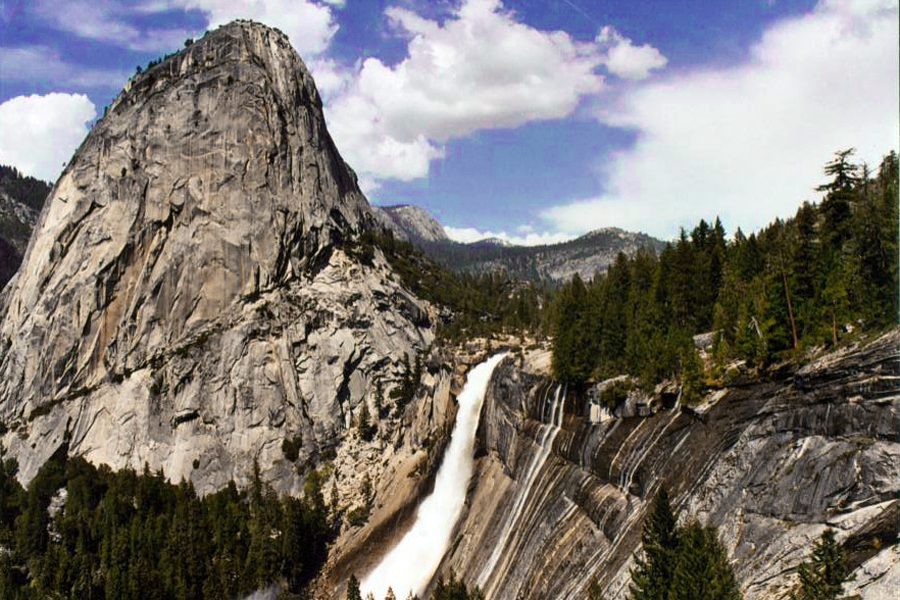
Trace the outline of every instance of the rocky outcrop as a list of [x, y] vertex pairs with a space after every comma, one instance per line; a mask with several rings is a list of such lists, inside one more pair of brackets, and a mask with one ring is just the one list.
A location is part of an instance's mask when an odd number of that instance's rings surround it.
[[[264, 475], [283, 491], [298, 490], [300, 476], [326, 451], [334, 447], [378, 376], [388, 392], [400, 375], [401, 357], [423, 351], [433, 341], [429, 308], [400, 286], [380, 252], [359, 258], [353, 239], [375, 223], [352, 171], [343, 162], [325, 128], [321, 102], [310, 74], [281, 32], [251, 22], [236, 22], [206, 35], [203, 39], [134, 78], [88, 135], [55, 186], [41, 214], [18, 277], [0, 296], [0, 419], [9, 431], [2, 442], [18, 460], [24, 482], [67, 439], [70, 452], [113, 467], [162, 468], [171, 479], [190, 478], [202, 493], [216, 489], [232, 478], [243, 481], [257, 459]], [[285, 438], [300, 447], [297, 453], [282, 451]]]
[[397, 239], [408, 241], [418, 244], [425, 242], [448, 242], [449, 238], [446, 234], [443, 227], [429, 212], [422, 208], [414, 205], [376, 206], [372, 205], [371, 209], [373, 214], [382, 226], [392, 231]]
[[591, 577], [597, 576], [609, 598], [625, 598], [633, 554], [639, 547], [643, 514], [660, 483], [669, 486], [683, 519], [691, 517], [718, 526], [747, 599], [781, 597], [793, 582], [793, 568], [804, 559], [825, 527], [834, 527], [858, 568], [856, 587], [875, 599], [900, 570], [896, 543], [900, 479], [900, 417], [898, 413], [898, 335], [895, 331], [869, 344], [833, 353], [797, 371], [775, 373], [769, 379], [711, 393], [702, 411], [663, 407], [649, 417], [613, 418], [592, 426], [585, 419], [586, 405], [542, 375], [526, 372], [507, 361], [496, 373], [485, 405], [479, 437], [482, 447], [466, 512], [442, 568], [483, 586], [489, 598], [556, 599], [584, 597]]

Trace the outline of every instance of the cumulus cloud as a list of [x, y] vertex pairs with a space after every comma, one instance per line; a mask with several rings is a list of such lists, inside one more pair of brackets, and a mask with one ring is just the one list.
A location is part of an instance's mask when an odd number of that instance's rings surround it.
[[534, 231], [529, 227], [519, 227], [516, 234], [510, 234], [503, 232], [481, 231], [475, 228], [460, 228], [449, 226], [444, 226], [444, 230], [450, 239], [461, 243], [470, 243], [490, 239], [497, 239], [509, 244], [525, 246], [547, 245], [567, 241], [575, 237], [570, 234], [559, 232], [552, 233], [548, 232], [539, 233]]
[[352, 80], [352, 73], [334, 60], [326, 57], [315, 57], [306, 63], [313, 77], [320, 95], [326, 103], [332, 98], [346, 91]]
[[636, 131], [635, 145], [610, 157], [604, 168], [607, 191], [601, 196], [551, 208], [542, 214], [558, 230], [576, 233], [608, 225], [641, 230], [660, 236], [673, 237], [680, 225], [688, 226], [703, 218], [721, 215], [726, 227], [759, 228], [778, 216], [790, 216], [804, 199], [816, 200], [813, 188], [824, 180], [822, 166], [838, 148], [857, 147], [859, 158], [875, 163], [896, 144], [900, 133], [898, 109], [898, 8], [892, 0], [825, 0], [805, 16], [781, 20], [765, 31], [745, 63], [731, 68], [705, 69], [628, 87], [617, 99], [607, 98], [596, 114], [603, 123]]
[[542, 32], [517, 21], [515, 14], [503, 8], [499, 0], [465, 0], [443, 21], [430, 20], [403, 8], [389, 8], [385, 13], [394, 29], [409, 40], [407, 57], [392, 67], [375, 58], [364, 60], [346, 91], [328, 105], [328, 125], [347, 161], [372, 183], [389, 178], [409, 180], [427, 175], [430, 162], [443, 156], [443, 143], [481, 129], [516, 127], [532, 121], [563, 118], [571, 114], [584, 96], [600, 91], [604, 81], [597, 71], [602, 59], [595, 44], [577, 42], [564, 32]]
[[603, 62], [609, 72], [619, 77], [630, 80], [641, 80], [649, 77], [651, 71], [665, 67], [668, 61], [659, 50], [648, 44], [635, 46], [629, 38], [623, 36], [611, 26], [605, 26], [595, 40], [604, 49]]
[[0, 48], [0, 71], [3, 81], [8, 82], [14, 81], [18, 82], [41, 83], [51, 82], [54, 86], [82, 89], [99, 87], [112, 88], [120, 88], [128, 78], [128, 74], [123, 71], [87, 68], [64, 61], [57, 52], [46, 46], [38, 45], [15, 48]]
[[26, 174], [51, 182], [55, 181], [62, 169], [62, 165], [67, 162], [87, 133], [87, 123], [97, 115], [94, 104], [84, 94], [51, 93], [46, 95], [17, 96], [0, 104], [0, 163], [13, 165]]
[[326, 50], [338, 28], [329, 6], [306, 0], [169, 0], [170, 7], [199, 10], [208, 17], [210, 29], [238, 18], [250, 18], [278, 28], [288, 35], [294, 48], [304, 57], [321, 54]]

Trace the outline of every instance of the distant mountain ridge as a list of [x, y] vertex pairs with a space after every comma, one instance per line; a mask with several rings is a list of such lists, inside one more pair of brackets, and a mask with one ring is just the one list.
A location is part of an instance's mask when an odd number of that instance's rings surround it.
[[471, 244], [449, 243], [424, 244], [423, 249], [436, 260], [453, 270], [475, 274], [502, 271], [515, 279], [538, 281], [567, 281], [577, 273], [582, 279], [590, 279], [596, 274], [604, 273], [620, 252], [631, 256], [644, 247], [659, 253], [666, 243], [643, 233], [628, 232], [618, 228], [606, 228], [593, 231], [573, 240], [555, 244], [535, 246], [504, 245], [483, 240]]
[[475, 274], [502, 271], [515, 279], [537, 281], [547, 280], [560, 281], [568, 280], [577, 272], [582, 279], [588, 279], [599, 273], [604, 273], [620, 252], [630, 255], [645, 247], [660, 252], [666, 243], [643, 233], [635, 233], [612, 227], [594, 230], [576, 239], [556, 244], [533, 246], [513, 245], [499, 238], [487, 238], [469, 243], [462, 243], [451, 240], [440, 223], [427, 210], [418, 206], [405, 204], [372, 208], [376, 219], [399, 239], [418, 245], [431, 257], [447, 267], [460, 272]]

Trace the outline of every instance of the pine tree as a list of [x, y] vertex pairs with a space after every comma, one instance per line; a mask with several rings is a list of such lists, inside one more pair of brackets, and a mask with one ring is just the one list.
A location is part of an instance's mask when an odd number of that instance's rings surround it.
[[863, 179], [864, 189], [858, 194], [857, 209], [854, 215], [852, 249], [850, 253], [855, 277], [851, 287], [859, 290], [855, 307], [866, 325], [880, 327], [897, 323], [897, 287], [898, 191], [897, 154], [892, 152], [883, 159], [875, 179], [870, 183], [868, 177]]
[[355, 574], [351, 574], [347, 584], [347, 589], [346, 600], [362, 600], [360, 588], [360, 583]]
[[603, 299], [598, 304], [598, 314], [595, 319], [600, 322], [601, 335], [600, 340], [601, 371], [605, 374], [619, 373], [624, 365], [627, 337], [629, 291], [631, 286], [629, 265], [626, 255], [620, 252], [608, 270], [602, 286], [593, 286], [602, 291]]
[[357, 430], [361, 439], [365, 441], [371, 441], [377, 431], [377, 426], [371, 422], [371, 419], [367, 401], [363, 399], [361, 408], [357, 424]]
[[681, 354], [681, 360], [682, 364], [681, 373], [681, 382], [682, 388], [681, 399], [681, 403], [685, 405], [691, 405], [697, 403], [702, 399], [706, 387], [702, 364], [692, 343], [687, 343]]
[[679, 542], [668, 600], [741, 600], [742, 596], [724, 548], [718, 538], [717, 530], [713, 527], [704, 527], [694, 521], [679, 530]]
[[841, 596], [844, 583], [852, 581], [851, 572], [847, 565], [844, 549], [836, 542], [835, 531], [829, 528], [825, 530], [814, 548], [811, 559], [799, 565], [797, 571], [799, 581], [797, 589], [791, 594], [791, 600], [838, 600]]
[[632, 583], [630, 587], [630, 600], [664, 600], [668, 598], [668, 593], [671, 586], [676, 555], [679, 540], [676, 525], [677, 518], [671, 506], [667, 490], [661, 485], [645, 522], [642, 537], [643, 556], [638, 556], [635, 560], [636, 566], [631, 572]]
[[580, 385], [587, 381], [595, 365], [599, 335], [596, 331], [592, 331], [589, 315], [588, 291], [577, 272], [571, 282], [563, 287], [554, 305], [555, 312], [552, 366], [554, 375], [558, 380]]

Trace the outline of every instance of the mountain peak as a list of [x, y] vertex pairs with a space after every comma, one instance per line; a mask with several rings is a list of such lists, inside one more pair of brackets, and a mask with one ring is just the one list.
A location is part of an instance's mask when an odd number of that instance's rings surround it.
[[[256, 455], [263, 470], [290, 486], [297, 476], [297, 467], [282, 460], [281, 440], [303, 435], [305, 461], [335, 440], [344, 425], [344, 417], [366, 396], [370, 370], [389, 368], [394, 357], [412, 354], [432, 337], [425, 308], [390, 278], [390, 268], [378, 255], [365, 264], [342, 249], [361, 232], [376, 225], [366, 201], [328, 133], [314, 79], [282, 33], [257, 23], [241, 21], [226, 25], [134, 77], [82, 143], [48, 197], [18, 273], [0, 297], [0, 423], [16, 424], [22, 441], [12, 449], [26, 481], [63, 441], [91, 461], [140, 468], [145, 461], [174, 478], [189, 477], [207, 491], [235, 477], [240, 481]], [[388, 341], [370, 339], [374, 331], [390, 332]], [[374, 289], [383, 300], [376, 311]]]

